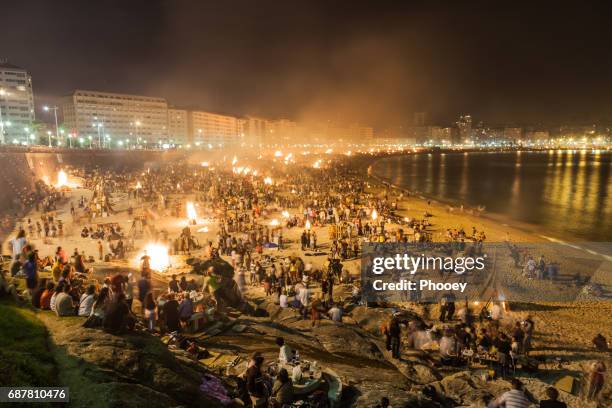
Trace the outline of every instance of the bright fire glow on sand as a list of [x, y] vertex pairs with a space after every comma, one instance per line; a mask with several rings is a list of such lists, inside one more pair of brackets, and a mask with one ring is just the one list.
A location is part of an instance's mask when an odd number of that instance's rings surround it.
[[58, 188], [65, 187], [72, 187], [70, 188], [78, 187], [78, 183], [70, 182], [67, 174], [64, 170], [60, 169], [57, 176], [57, 184], [54, 186]]
[[193, 202], [187, 202], [186, 207], [187, 214], [188, 218], [190, 221], [194, 221], [197, 220], [197, 212], [195, 206]]
[[148, 256], [150, 257], [150, 261], [149, 261], [151, 269], [158, 271], [162, 271], [170, 266], [170, 258], [168, 254], [168, 249], [166, 246], [156, 243], [150, 243], [145, 246], [143, 251], [136, 256], [136, 262], [140, 265], [141, 261], [141, 257], [144, 256], [146, 250]]

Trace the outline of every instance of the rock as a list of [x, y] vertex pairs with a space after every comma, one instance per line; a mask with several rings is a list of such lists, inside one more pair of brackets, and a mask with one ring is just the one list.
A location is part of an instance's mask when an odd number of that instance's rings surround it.
[[[462, 405], [474, 407], [486, 407], [486, 402], [495, 396], [493, 395], [499, 395], [497, 391], [491, 392], [490, 388], [494, 388], [494, 383], [488, 383], [466, 371], [445, 376], [442, 380], [430, 384], [424, 387], [435, 390], [437, 400], [443, 402], [448, 403], [450, 399], [454, 405]], [[427, 388], [419, 388], [426, 393], [429, 393]]]
[[202, 373], [191, 367], [181, 364], [158, 338], [145, 333], [132, 333], [118, 336], [94, 329], [82, 328], [83, 318], [58, 318], [50, 313], [43, 312], [38, 315], [48, 328], [53, 345], [52, 349], [59, 368], [60, 383], [70, 385], [71, 399], [77, 406], [111, 407], [118, 406], [135, 406], [168, 407], [184, 405], [206, 407], [221, 407], [220, 401], [205, 397], [199, 390]]
[[319, 342], [329, 353], [338, 354], [352, 354], [363, 358], [376, 359], [381, 359], [382, 355], [375, 344], [357, 331], [347, 326], [324, 322], [328, 324], [321, 324], [320, 326], [313, 328], [313, 333]]
[[415, 375], [414, 380], [420, 384], [427, 384], [432, 382], [439, 381], [442, 377], [440, 373], [436, 370], [424, 364], [419, 364], [417, 363], [412, 365]]

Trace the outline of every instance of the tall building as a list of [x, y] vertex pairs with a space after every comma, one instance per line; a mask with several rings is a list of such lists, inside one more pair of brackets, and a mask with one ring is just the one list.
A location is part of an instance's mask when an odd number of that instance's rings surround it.
[[277, 143], [281, 144], [288, 143], [293, 143], [300, 142], [296, 139], [297, 133], [297, 129], [298, 127], [296, 122], [286, 119], [280, 119], [269, 122], [269, 131], [266, 138], [264, 138], [264, 143], [269, 144], [273, 144]]
[[192, 136], [193, 143], [197, 146], [204, 145], [211, 145], [216, 147], [236, 144], [241, 142], [240, 125], [238, 118], [232, 116], [202, 111], [191, 111], [189, 114], [190, 133]]
[[78, 140], [83, 139], [89, 139], [94, 145], [102, 147], [113, 147], [126, 144], [140, 146], [154, 145], [168, 142], [168, 107], [165, 98], [112, 93], [96, 91], [77, 90], [64, 99], [63, 108], [64, 120], [67, 132]]
[[459, 144], [464, 143], [472, 138], [472, 119], [470, 115], [461, 115], [457, 122], [458, 134], [459, 139], [458, 142]]
[[24, 68], [11, 64], [6, 61], [0, 61], [0, 143], [27, 143], [30, 139], [33, 133], [32, 126], [34, 119], [34, 102], [31, 76]]
[[244, 128], [243, 128], [245, 136], [244, 140], [247, 144], [252, 145], [259, 145], [265, 143], [267, 139], [267, 135], [271, 127], [271, 123], [266, 119], [261, 118], [252, 116], [247, 116], [245, 119]]
[[449, 127], [433, 126], [431, 128], [431, 143], [434, 145], [447, 145], [452, 143], [453, 137], [453, 128]]
[[503, 139], [510, 142], [518, 142], [522, 137], [522, 128], [520, 127], [505, 127], [503, 131]]
[[186, 145], [191, 143], [191, 139], [189, 131], [189, 113], [187, 110], [171, 108], [168, 108], [167, 113], [167, 126], [169, 143], [177, 145]]

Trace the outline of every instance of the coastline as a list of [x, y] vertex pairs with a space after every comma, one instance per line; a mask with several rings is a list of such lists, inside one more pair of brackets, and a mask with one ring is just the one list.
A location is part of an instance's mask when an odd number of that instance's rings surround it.
[[[439, 206], [444, 212], [449, 206], [455, 209], [454, 215], [461, 216], [466, 216], [505, 227], [509, 229], [514, 230], [526, 235], [531, 235], [533, 242], [554, 242], [563, 244], [578, 243], [601, 242], [607, 241], [595, 241], [548, 229], [544, 226], [523, 221], [517, 220], [506, 214], [484, 210], [477, 215], [469, 214], [473, 211], [477, 211], [475, 206], [467, 205], [457, 200], [445, 199], [419, 191], [413, 191], [407, 188], [394, 184], [391, 180], [381, 176], [376, 171], [376, 166], [380, 161], [391, 157], [391, 155], [376, 157], [368, 166], [360, 169], [363, 174], [368, 180], [372, 180], [382, 188], [388, 187], [405, 194], [409, 194], [411, 198], [425, 202], [430, 201], [433, 207]], [[463, 204], [465, 212], [460, 212], [459, 207]], [[372, 171], [368, 174], [367, 167], [371, 167]], [[421, 152], [414, 154], [424, 154]]]

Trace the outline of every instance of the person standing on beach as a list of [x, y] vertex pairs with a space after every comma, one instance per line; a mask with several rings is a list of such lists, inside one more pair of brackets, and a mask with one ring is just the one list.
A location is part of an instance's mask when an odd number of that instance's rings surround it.
[[27, 242], [25, 230], [20, 229], [17, 236], [9, 242], [9, 246], [11, 250], [12, 254], [12, 259], [11, 272], [16, 268], [12, 267], [20, 260], [20, 257], [23, 252], [23, 250], [27, 244]]

